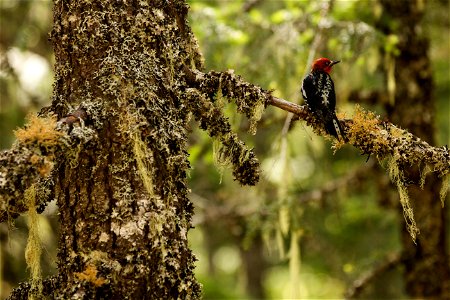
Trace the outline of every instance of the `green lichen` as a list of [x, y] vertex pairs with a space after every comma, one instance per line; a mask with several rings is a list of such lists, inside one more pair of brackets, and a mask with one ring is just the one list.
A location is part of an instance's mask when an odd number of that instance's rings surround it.
[[261, 118], [263, 113], [265, 109], [265, 103], [261, 101], [254, 104], [256, 105], [250, 110], [249, 125], [249, 130], [247, 131], [253, 135], [255, 135], [257, 131], [257, 124]]
[[406, 227], [411, 236], [414, 243], [416, 243], [417, 236], [420, 232], [416, 224], [412, 207], [410, 201], [407, 187], [405, 178], [403, 172], [399, 166], [398, 161], [398, 157], [394, 156], [388, 157], [387, 166], [389, 175], [391, 180], [397, 187], [399, 193], [401, 206], [402, 206], [404, 218], [406, 223]]
[[442, 185], [440, 191], [440, 199], [442, 207], [444, 207], [446, 197], [448, 193], [449, 188], [450, 174], [446, 174], [448, 175], [443, 176], [442, 181]]
[[154, 190], [154, 186], [152, 178], [152, 158], [153, 156], [150, 148], [143, 142], [138, 133], [136, 133], [132, 136], [133, 146], [133, 150], [136, 161], [138, 172], [142, 180], [144, 186], [149, 196], [152, 198], [155, 196]]
[[25, 251], [25, 257], [27, 265], [30, 270], [31, 276], [31, 288], [29, 294], [29, 299], [41, 299], [43, 290], [41, 270], [40, 261], [42, 250], [41, 240], [39, 235], [38, 216], [36, 209], [36, 192], [35, 185], [31, 185], [24, 193], [25, 201], [28, 206], [28, 213], [29, 223], [28, 221], [29, 232], [28, 239]]
[[429, 165], [425, 165], [425, 168], [424, 166], [422, 170], [421, 168], [419, 184], [422, 190], [424, 187], [426, 178], [427, 174], [428, 174], [433, 171]]
[[[234, 178], [242, 184], [253, 185], [258, 182], [260, 173], [258, 160], [251, 149], [247, 148], [244, 142], [239, 139], [236, 133], [232, 132], [230, 123], [223, 113], [223, 110], [218, 107], [213, 102], [209, 101], [207, 96], [194, 89], [188, 89], [184, 95], [190, 106], [195, 119], [200, 122], [200, 128], [206, 130], [213, 139], [214, 151], [214, 160], [219, 169], [223, 171], [225, 166], [232, 166]], [[220, 92], [218, 97], [222, 98]]]

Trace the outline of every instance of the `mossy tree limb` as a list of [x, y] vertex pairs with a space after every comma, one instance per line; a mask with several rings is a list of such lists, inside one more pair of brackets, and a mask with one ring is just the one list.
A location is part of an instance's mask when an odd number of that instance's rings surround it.
[[64, 148], [63, 138], [68, 131], [58, 130], [55, 117], [41, 118], [34, 116], [29, 116], [29, 122], [25, 127], [16, 131], [17, 140], [11, 148], [11, 149], [0, 152], [0, 222], [15, 218], [28, 209], [24, 194], [26, 190], [35, 184], [35, 189], [38, 196], [35, 204], [38, 208], [53, 198], [53, 183], [51, 174]]
[[238, 138], [237, 134], [231, 131], [231, 126], [223, 113], [222, 109], [215, 106], [212, 101], [208, 99], [208, 95], [200, 93], [198, 90], [190, 88], [185, 91], [184, 96], [190, 104], [191, 109], [194, 116], [200, 123], [200, 127], [208, 132], [210, 136], [217, 140], [220, 144], [217, 150], [216, 158], [219, 164], [227, 165], [230, 164], [233, 169], [233, 175], [241, 184], [254, 185], [259, 181], [259, 163], [255, 155], [251, 149], [247, 148], [243, 142]]
[[24, 197], [24, 192], [33, 185], [35, 185], [36, 197], [36, 205], [38, 212], [42, 212], [48, 202], [54, 199], [55, 169], [66, 160], [67, 156], [80, 146], [93, 138], [93, 131], [80, 125], [88, 115], [82, 110], [78, 108], [57, 122], [54, 115], [46, 116], [45, 112], [40, 116], [28, 116], [27, 124], [15, 132], [17, 139], [10, 149], [0, 152], [0, 222], [10, 221], [28, 210]]
[[[442, 203], [448, 188], [447, 179], [450, 169], [450, 153], [447, 147], [434, 147], [411, 133], [389, 122], [383, 121], [372, 112], [368, 112], [357, 106], [354, 119], [341, 120], [345, 133], [349, 139], [349, 143], [365, 154], [376, 156], [380, 161], [387, 159], [395, 163], [395, 168], [402, 174], [405, 167], [411, 165], [425, 168], [427, 172], [431, 172], [436, 176], [442, 178], [443, 182], [440, 197]], [[242, 111], [247, 112], [252, 111], [246, 108], [245, 103], [263, 103], [277, 107], [295, 114], [297, 119], [304, 120], [317, 134], [324, 134], [323, 124], [317, 121], [306, 106], [301, 106], [273, 96], [270, 92], [245, 81], [239, 76], [235, 75], [233, 71], [200, 73], [199, 71], [185, 70], [189, 75], [190, 83], [211, 98], [219, 91], [220, 95], [234, 100]], [[409, 200], [407, 188], [411, 180], [406, 176], [391, 176], [398, 189], [405, 219], [406, 227], [414, 243], [419, 232]], [[334, 146], [336, 149], [342, 146], [344, 142], [336, 142]], [[424, 178], [414, 183], [423, 187]], [[238, 103], [244, 103], [241, 107]]]
[[[350, 139], [349, 143], [365, 154], [375, 155], [380, 159], [386, 158], [390, 155], [396, 155], [399, 163], [406, 164], [425, 164], [440, 177], [444, 176], [450, 172], [450, 153], [447, 147], [435, 147], [406, 130], [401, 128], [394, 124], [381, 120], [371, 112], [367, 112], [358, 107], [354, 119], [345, 119], [340, 121]], [[261, 102], [295, 114], [299, 120], [303, 120], [318, 133], [324, 134], [323, 125], [317, 121], [305, 105], [299, 105], [274, 96], [268, 91], [247, 82], [239, 76], [230, 71], [202, 73], [198, 71], [189, 71], [193, 74], [191, 83], [204, 93], [213, 95], [220, 86], [223, 95], [242, 102], [241, 110], [250, 115], [251, 109], [247, 106], [256, 105]]]

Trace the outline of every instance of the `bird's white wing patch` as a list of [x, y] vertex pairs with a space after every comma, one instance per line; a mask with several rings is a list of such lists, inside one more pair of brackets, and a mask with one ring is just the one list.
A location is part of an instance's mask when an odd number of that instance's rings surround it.
[[304, 99], [307, 99], [307, 96], [303, 87], [303, 83], [302, 81], [301, 92]]
[[337, 120], [333, 119], [333, 124], [335, 128], [336, 132], [338, 135], [339, 136], [343, 136], [340, 130], [340, 128]]

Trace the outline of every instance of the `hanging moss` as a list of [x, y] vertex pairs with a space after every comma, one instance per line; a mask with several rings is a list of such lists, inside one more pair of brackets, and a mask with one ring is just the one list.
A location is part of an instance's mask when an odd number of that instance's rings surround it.
[[446, 174], [448, 175], [443, 176], [442, 181], [442, 185], [440, 191], [440, 199], [442, 207], [444, 207], [446, 197], [448, 193], [449, 188], [450, 174]]
[[[231, 131], [231, 126], [228, 120], [224, 115], [222, 110], [211, 102], [206, 95], [201, 93], [196, 89], [191, 88], [186, 90], [183, 96], [189, 104], [195, 119], [200, 122], [200, 128], [207, 130], [209, 134], [214, 140], [215, 147], [214, 155], [214, 159], [220, 170], [229, 165], [232, 167], [234, 177], [242, 184], [249, 185], [253, 185], [258, 182], [260, 173], [258, 160], [252, 150], [246, 147], [245, 143], [238, 138], [237, 134]], [[219, 101], [222, 101], [221, 93], [219, 91]]]
[[388, 158], [387, 166], [389, 174], [391, 180], [397, 187], [399, 194], [400, 198], [400, 202], [402, 207], [407, 229], [410, 234], [413, 241], [416, 242], [416, 238], [420, 231], [419, 230], [414, 219], [414, 215], [413, 210], [411, 206], [407, 188], [406, 178], [405, 178], [402, 170], [399, 165], [398, 159], [394, 155]]
[[40, 261], [42, 250], [42, 245], [39, 234], [38, 217], [36, 210], [36, 192], [35, 185], [31, 185], [25, 192], [25, 201], [28, 206], [28, 224], [29, 230], [28, 239], [25, 251], [25, 259], [31, 275], [31, 287], [29, 293], [29, 299], [42, 299], [42, 291], [43, 289]]

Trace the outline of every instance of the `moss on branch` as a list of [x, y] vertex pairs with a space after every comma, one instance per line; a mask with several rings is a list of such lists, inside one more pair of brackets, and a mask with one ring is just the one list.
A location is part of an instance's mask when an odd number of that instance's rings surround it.
[[[341, 120], [345, 132], [350, 139], [349, 143], [365, 154], [375, 155], [380, 159], [384, 159], [394, 155], [399, 164], [419, 164], [425, 166], [440, 177], [446, 176], [450, 170], [450, 153], [447, 147], [434, 147], [407, 131], [391, 123], [383, 121], [372, 112], [368, 112], [358, 106], [354, 118]], [[268, 91], [245, 81], [239, 76], [230, 71], [220, 72], [213, 71], [206, 73], [189, 70], [187, 78], [191, 78], [189, 83], [210, 99], [214, 99], [214, 95], [220, 90], [221, 94], [237, 104], [238, 111], [245, 114], [250, 119], [258, 120], [255, 114], [261, 104], [274, 106], [297, 115], [298, 119], [304, 121], [318, 133], [323, 133], [323, 125], [317, 121], [305, 105], [300, 105], [275, 97]]]
[[89, 140], [87, 136], [92, 134], [91, 130], [74, 129], [74, 124], [82, 122], [86, 115], [78, 116], [78, 109], [73, 112], [58, 122], [54, 116], [39, 117], [35, 115], [29, 115], [27, 124], [23, 128], [17, 129], [15, 133], [17, 139], [10, 150], [0, 151], [0, 222], [9, 221], [17, 217], [28, 210], [28, 205], [24, 194], [31, 186], [35, 186], [36, 201], [35, 205], [38, 212], [42, 212], [46, 204], [54, 198], [54, 182], [52, 173], [59, 163], [66, 157], [70, 157], [76, 150], [80, 139]]
[[[441, 147], [434, 147], [407, 131], [391, 123], [382, 121], [373, 113], [357, 106], [354, 118], [340, 121], [349, 140], [348, 143], [358, 149], [364, 154], [375, 155], [379, 161], [387, 160], [389, 173], [392, 182], [397, 186], [408, 230], [414, 242], [419, 231], [415, 222], [412, 208], [410, 204], [407, 189], [409, 179], [404, 176], [405, 166], [416, 165], [422, 168], [424, 174], [433, 172], [444, 181], [440, 193], [440, 199], [443, 205], [448, 189], [448, 180], [450, 168], [450, 154], [447, 146]], [[259, 111], [258, 106], [263, 102], [264, 106], [271, 105], [295, 114], [297, 119], [303, 120], [318, 134], [324, 134], [323, 125], [312, 114], [306, 106], [301, 106], [273, 96], [268, 92], [252, 84], [246, 82], [239, 76], [235, 75], [232, 71], [220, 72], [213, 71], [205, 74], [198, 71], [187, 70], [187, 74], [191, 85], [196, 87], [202, 94], [204, 98], [214, 99], [216, 93], [236, 103], [239, 111], [255, 122], [261, 116], [254, 111]], [[337, 141], [333, 146], [336, 150], [345, 143]], [[423, 187], [425, 176], [418, 183]], [[232, 153], [230, 157], [237, 157]]]
[[254, 185], [258, 182], [260, 173], [258, 160], [252, 150], [246, 147], [245, 143], [239, 139], [236, 133], [232, 132], [230, 123], [223, 113], [222, 109], [216, 107], [207, 94], [201, 93], [195, 89], [191, 88], [186, 90], [183, 96], [188, 102], [195, 119], [200, 122], [200, 128], [206, 130], [212, 138], [219, 142], [219, 146], [216, 154], [217, 162], [221, 165], [231, 165], [233, 170], [233, 175], [241, 184]]

